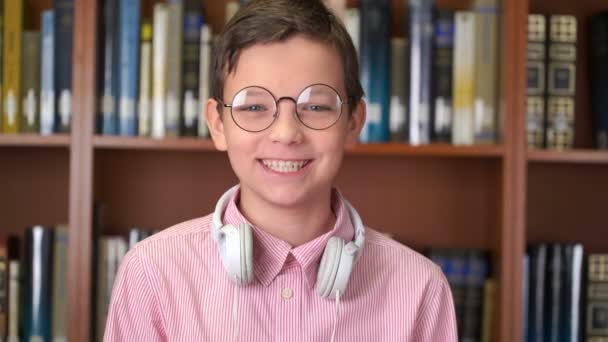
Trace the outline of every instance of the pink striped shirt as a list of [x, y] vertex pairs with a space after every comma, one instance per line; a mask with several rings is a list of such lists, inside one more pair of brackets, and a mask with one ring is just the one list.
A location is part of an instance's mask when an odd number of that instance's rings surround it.
[[[126, 256], [119, 270], [114, 287], [103, 341], [216, 341], [233, 339], [233, 303], [235, 286], [223, 268], [217, 248], [211, 236], [212, 219], [210, 215], [173, 226], [137, 244]], [[366, 239], [362, 254], [352, 273], [346, 292], [341, 296], [336, 331], [336, 341], [457, 341], [455, 314], [450, 288], [440, 268], [418, 253], [366, 227]], [[353, 239], [354, 229], [340, 194], [336, 191], [332, 205], [337, 219], [333, 229], [311, 241], [295, 248], [254, 226], [254, 284], [238, 289], [238, 319], [239, 341], [330, 341], [334, 323], [335, 299], [320, 298], [315, 291], [317, 271], [327, 240], [335, 235], [349, 241]], [[235, 204], [235, 193], [224, 214], [223, 222], [235, 224], [246, 221]]]

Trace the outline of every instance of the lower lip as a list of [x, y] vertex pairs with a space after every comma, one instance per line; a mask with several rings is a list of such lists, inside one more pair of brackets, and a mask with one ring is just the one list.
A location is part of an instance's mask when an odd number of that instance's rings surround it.
[[270, 173], [274, 175], [281, 176], [297, 176], [307, 172], [307, 171], [312, 163], [312, 161], [310, 161], [297, 171], [293, 172], [282, 172], [276, 171], [268, 167], [260, 160], [259, 161], [259, 162], [263, 169]]

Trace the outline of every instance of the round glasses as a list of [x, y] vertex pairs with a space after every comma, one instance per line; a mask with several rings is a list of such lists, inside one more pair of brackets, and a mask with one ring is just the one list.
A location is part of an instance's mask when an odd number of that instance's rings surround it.
[[244, 88], [235, 95], [231, 104], [223, 104], [224, 107], [230, 108], [233, 121], [242, 129], [249, 132], [260, 132], [271, 126], [278, 117], [278, 103], [285, 98], [296, 103], [295, 112], [298, 120], [307, 127], [316, 130], [324, 130], [334, 125], [339, 120], [344, 103], [335, 89], [325, 84], [314, 84], [305, 88], [295, 100], [291, 97], [282, 97], [276, 100], [272, 93], [263, 87], [251, 86]]

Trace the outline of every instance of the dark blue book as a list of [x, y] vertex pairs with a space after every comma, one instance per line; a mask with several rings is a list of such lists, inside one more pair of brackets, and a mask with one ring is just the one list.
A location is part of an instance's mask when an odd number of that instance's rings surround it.
[[544, 342], [545, 332], [545, 323], [544, 319], [545, 305], [545, 278], [547, 262], [547, 254], [548, 246], [545, 244], [538, 244], [530, 247], [528, 252], [530, 257], [529, 309], [528, 316], [528, 334], [526, 338], [526, 342]]
[[23, 328], [23, 341], [34, 341], [51, 342], [52, 334], [51, 330], [52, 324], [51, 318], [52, 302], [52, 280], [53, 244], [53, 231], [50, 227], [36, 226], [26, 229], [24, 276], [25, 281], [23, 291], [24, 305]]
[[545, 333], [544, 342], [559, 342], [560, 318], [564, 303], [562, 302], [563, 282], [562, 284], [563, 274], [563, 246], [559, 244], [551, 244], [548, 249], [545, 287], [546, 289], [545, 306], [544, 315], [545, 313], [544, 323], [546, 328], [544, 332]]
[[199, 99], [200, 53], [201, 48], [200, 43], [201, 28], [204, 23], [201, 4], [199, 0], [186, 0], [184, 6], [184, 15], [183, 22], [184, 26], [183, 37], [184, 38], [182, 59], [183, 67], [183, 97], [182, 101], [183, 105], [183, 118], [181, 130], [183, 136], [197, 136], [198, 132], [198, 115], [200, 106]]
[[70, 132], [72, 113], [72, 64], [73, 46], [74, 24], [74, 0], [54, 0], [55, 22], [55, 85], [57, 125], [57, 131], [61, 133], [66, 133]]
[[454, 11], [450, 10], [438, 10], [435, 15], [433, 43], [432, 84], [431, 88], [433, 100], [431, 103], [432, 108], [431, 113], [431, 134], [430, 139], [434, 142], [443, 142], [447, 143], [451, 142], [452, 118], [452, 85], [453, 61], [454, 39]]
[[137, 117], [136, 105], [138, 97], [139, 75], [140, 22], [140, 0], [120, 0], [119, 7], [119, 35], [118, 39], [119, 43], [118, 53], [119, 53], [118, 94], [119, 104], [118, 108], [119, 128], [119, 134], [125, 136], [137, 136]]
[[118, 93], [118, 49], [119, 45], [118, 38], [118, 0], [105, 0], [103, 4], [103, 18], [100, 53], [100, 59], [99, 63], [101, 70], [99, 78], [99, 84], [100, 94], [99, 98], [98, 133], [105, 135], [118, 135], [118, 129], [117, 101]]
[[589, 44], [590, 66], [590, 77], [591, 103], [594, 116], [594, 128], [596, 147], [600, 149], [608, 149], [608, 95], [608, 65], [606, 62], [608, 59], [608, 12], [602, 12], [590, 17], [589, 32], [588, 36], [590, 40]]
[[473, 342], [477, 342], [481, 341], [481, 337], [483, 313], [484, 283], [489, 276], [489, 257], [486, 251], [474, 249], [465, 250], [466, 269], [465, 278], [463, 307], [462, 310], [462, 332], [461, 337], [462, 341]]
[[430, 143], [431, 120], [430, 116], [432, 99], [431, 94], [432, 45], [433, 43], [433, 20], [432, 16], [433, 0], [410, 0], [410, 23], [411, 27], [410, 34], [411, 47], [410, 60], [411, 65], [410, 70], [410, 100], [409, 123], [409, 143], [414, 145]]
[[391, 23], [390, 0], [361, 0], [360, 63], [361, 81], [367, 104], [367, 118], [360, 137], [362, 143], [374, 143], [385, 142], [389, 140], [389, 117], [391, 77], [390, 72], [391, 61], [390, 44]]

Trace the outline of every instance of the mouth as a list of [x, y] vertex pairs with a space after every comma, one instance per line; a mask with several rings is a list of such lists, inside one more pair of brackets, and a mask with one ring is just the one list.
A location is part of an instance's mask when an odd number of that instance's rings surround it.
[[260, 159], [261, 164], [266, 168], [272, 171], [279, 173], [294, 173], [299, 171], [309, 165], [313, 160], [290, 160], [268, 159]]

